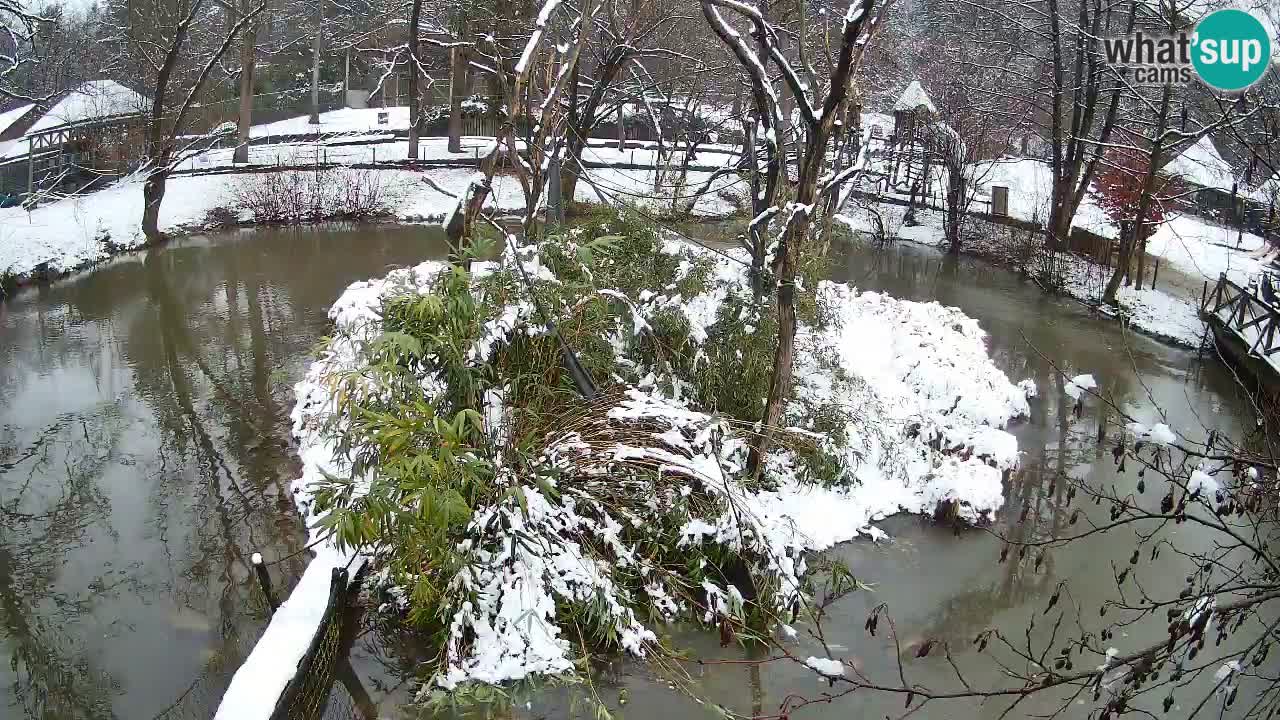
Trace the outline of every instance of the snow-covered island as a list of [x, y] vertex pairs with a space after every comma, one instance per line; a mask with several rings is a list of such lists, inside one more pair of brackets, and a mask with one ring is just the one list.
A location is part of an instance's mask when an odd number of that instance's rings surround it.
[[[331, 308], [335, 337], [298, 386], [294, 422], [305, 470], [294, 486], [300, 506], [322, 542], [320, 572], [357, 554], [368, 559], [394, 598], [390, 612], [430, 613], [446, 620], [434, 636], [442, 654], [425, 687], [454, 688], [471, 681], [491, 683], [572, 673], [581, 634], [639, 657], [659, 651], [655, 624], [680, 619], [767, 633], [805, 611], [811, 554], [859, 536], [878, 537], [875, 521], [899, 512], [933, 513], [941, 507], [965, 522], [983, 522], [1002, 505], [1002, 475], [1017, 466], [1017, 440], [1002, 427], [1028, 412], [1028, 385], [1015, 385], [989, 360], [979, 324], [953, 307], [903, 301], [823, 281], [804, 323], [794, 399], [759, 479], [747, 472], [750, 427], [734, 415], [763, 403], [750, 368], [763, 348], [750, 298], [741, 255], [722, 256], [656, 233], [632, 219], [608, 217], [463, 271], [434, 261], [351, 286]], [[593, 403], [576, 397], [560, 365], [560, 354], [541, 312], [548, 313], [602, 390]], [[519, 289], [517, 258], [531, 278], [541, 311]], [[747, 372], [720, 379], [718, 369], [728, 356]], [[747, 617], [751, 605], [764, 609], [766, 621]], [[375, 518], [382, 530], [371, 536], [363, 522]], [[478, 399], [482, 411], [465, 409], [464, 398]]]

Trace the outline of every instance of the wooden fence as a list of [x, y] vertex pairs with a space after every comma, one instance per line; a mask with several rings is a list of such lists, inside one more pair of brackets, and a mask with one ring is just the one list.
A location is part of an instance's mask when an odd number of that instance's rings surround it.
[[1211, 292], [1205, 291], [1201, 305], [1201, 313], [1213, 326], [1215, 333], [1226, 332], [1231, 334], [1245, 346], [1249, 354], [1266, 358], [1280, 351], [1280, 346], [1277, 342], [1277, 326], [1280, 322], [1280, 310], [1270, 303], [1230, 280], [1223, 274]]

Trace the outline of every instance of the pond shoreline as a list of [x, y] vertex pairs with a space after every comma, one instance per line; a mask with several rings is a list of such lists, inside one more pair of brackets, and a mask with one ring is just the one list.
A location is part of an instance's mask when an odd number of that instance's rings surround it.
[[345, 223], [379, 226], [411, 227], [417, 225], [438, 223], [442, 217], [425, 217], [420, 220], [405, 220], [389, 212], [372, 216], [352, 217], [335, 216], [302, 223], [239, 221], [208, 223], [179, 228], [166, 233], [158, 240], [144, 240], [138, 245], [127, 246], [105, 241], [106, 254], [60, 271], [51, 270], [49, 260], [41, 263], [27, 273], [0, 273], [0, 303], [15, 298], [20, 292], [50, 285], [56, 282], [89, 272], [120, 258], [161, 248], [174, 241], [204, 234], [242, 230], [322, 227], [326, 225]]
[[[941, 255], [963, 256], [979, 260], [1008, 271], [1033, 284], [1046, 296], [1066, 298], [1088, 309], [1093, 316], [1111, 322], [1118, 322], [1124, 329], [1181, 349], [1198, 350], [1204, 347], [1203, 341], [1198, 345], [1189, 343], [1176, 336], [1133, 323], [1131, 316], [1124, 313], [1124, 309], [1090, 301], [1066, 290], [1047, 287], [1031, 273], [1012, 262], [1005, 256], [970, 246], [963, 246], [958, 253], [950, 253], [944, 246], [910, 237], [897, 236], [891, 239], [893, 243], [904, 243], [937, 251]], [[889, 249], [887, 244], [878, 248], [877, 253]]]

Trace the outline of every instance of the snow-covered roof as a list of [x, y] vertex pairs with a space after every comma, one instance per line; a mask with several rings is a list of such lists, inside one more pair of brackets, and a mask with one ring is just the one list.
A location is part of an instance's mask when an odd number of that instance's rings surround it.
[[97, 80], [84, 83], [67, 93], [28, 129], [27, 135], [62, 126], [144, 113], [150, 103], [145, 96], [112, 80]]
[[1207, 136], [1203, 136], [1179, 155], [1165, 167], [1165, 172], [1200, 187], [1215, 189], [1230, 193], [1235, 183], [1235, 174], [1230, 165], [1223, 159]]
[[26, 104], [6, 111], [0, 112], [0, 133], [2, 133], [34, 107], [32, 104]]
[[1246, 196], [1258, 203], [1264, 204], [1268, 204], [1278, 197], [1280, 197], [1280, 172], [1271, 177], [1260, 182], [1254, 187], [1245, 191]]
[[922, 107], [931, 113], [937, 113], [936, 108], [924, 90], [919, 81], [912, 81], [894, 105], [894, 111], [912, 111]]

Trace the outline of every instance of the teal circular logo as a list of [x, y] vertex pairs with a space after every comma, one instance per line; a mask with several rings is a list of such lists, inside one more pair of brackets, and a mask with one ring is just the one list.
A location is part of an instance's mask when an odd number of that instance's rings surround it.
[[1257, 82], [1267, 70], [1272, 56], [1271, 41], [1261, 22], [1248, 12], [1236, 9], [1226, 9], [1213, 12], [1203, 18], [1197, 25], [1192, 56], [1192, 64], [1203, 81], [1212, 88], [1227, 92], [1243, 90]]

